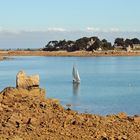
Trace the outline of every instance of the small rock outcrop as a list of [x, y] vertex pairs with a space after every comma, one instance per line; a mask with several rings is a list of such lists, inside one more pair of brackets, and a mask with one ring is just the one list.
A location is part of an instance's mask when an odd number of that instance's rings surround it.
[[19, 71], [16, 77], [16, 87], [19, 88], [29, 89], [30, 88], [39, 87], [39, 75], [27, 76], [25, 72], [23, 71]]

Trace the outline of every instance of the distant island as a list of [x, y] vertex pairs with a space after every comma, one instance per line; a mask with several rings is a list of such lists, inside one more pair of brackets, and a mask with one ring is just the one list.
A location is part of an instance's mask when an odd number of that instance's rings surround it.
[[128, 39], [120, 38], [116, 38], [113, 43], [109, 42], [105, 39], [102, 40], [97, 37], [93, 36], [95, 37], [83, 37], [75, 41], [69, 40], [64, 40], [56, 41], [58, 40], [49, 41], [46, 46], [41, 48], [35, 49], [30, 48], [24, 49], [19, 49], [19, 48], [12, 50], [13, 49], [4, 50], [0, 50], [0, 54], [1, 58], [0, 60], [5, 60], [3, 56], [80, 56], [84, 57], [91, 56], [132, 56], [140, 56], [140, 40], [137, 38]]
[[69, 41], [64, 40], [56, 41], [58, 40], [49, 41], [47, 45], [42, 49], [45, 51], [60, 51], [64, 50], [69, 52], [78, 51], [98, 51], [115, 50], [113, 49], [120, 50], [126, 50], [128, 51], [132, 49], [132, 50], [136, 50], [140, 49], [140, 40], [138, 38], [128, 39], [120, 38], [116, 38], [113, 45], [105, 39], [101, 40], [97, 37], [96, 36], [92, 37], [85, 37], [75, 40], [77, 41], [67, 40]]

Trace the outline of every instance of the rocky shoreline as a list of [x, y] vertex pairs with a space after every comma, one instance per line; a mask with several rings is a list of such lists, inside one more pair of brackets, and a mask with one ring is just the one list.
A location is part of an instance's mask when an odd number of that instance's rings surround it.
[[79, 113], [66, 108], [66, 109], [61, 106], [58, 100], [45, 98], [45, 91], [39, 88], [31, 89], [27, 90], [27, 89], [9, 87], [3, 90], [0, 94], [0, 139], [3, 140], [9, 139], [16, 140], [29, 140], [33, 139], [35, 140], [39, 139], [46, 140], [44, 139], [53, 140], [71, 140], [71, 139], [75, 140], [79, 139], [80, 140], [122, 140], [140, 140], [140, 116], [134, 116], [130, 117], [125, 113], [121, 113], [114, 115], [102, 116], [91, 114], [79, 114]]
[[30, 81], [34, 81], [34, 77], [19, 74], [25, 82], [21, 84], [18, 80], [17, 87], [9, 87], [0, 92], [0, 140], [39, 140], [37, 139], [46, 140], [78, 140], [76, 139], [83, 140], [140, 140], [140, 116], [137, 115], [133, 116], [129, 116], [125, 113], [121, 113], [114, 115], [101, 116], [92, 114], [80, 113], [73, 111], [67, 107], [66, 108], [62, 107], [58, 100], [46, 98], [45, 90], [38, 87], [34, 87], [34, 82], [28, 82]]

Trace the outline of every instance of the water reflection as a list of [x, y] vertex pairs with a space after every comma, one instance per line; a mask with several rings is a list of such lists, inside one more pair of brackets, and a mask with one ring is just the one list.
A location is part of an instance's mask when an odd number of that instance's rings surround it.
[[73, 95], [77, 96], [79, 94], [80, 90], [80, 84], [77, 83], [73, 83]]

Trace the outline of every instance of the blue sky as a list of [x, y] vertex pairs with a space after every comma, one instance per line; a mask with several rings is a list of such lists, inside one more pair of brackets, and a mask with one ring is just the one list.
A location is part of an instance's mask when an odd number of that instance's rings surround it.
[[121, 30], [140, 30], [140, 7], [139, 9], [140, 4], [140, 0], [21, 0], [0, 0], [0, 26], [4, 28], [16, 29], [25, 30], [23, 29], [30, 30], [45, 30], [49, 28], [63, 28], [73, 30], [80, 30], [89, 27], [105, 29], [113, 28], [117, 28]]
[[[140, 32], [140, 0], [21, 0], [0, 0], [0, 46], [1, 48], [1, 43], [4, 36], [8, 37], [14, 33], [15, 37], [8, 40], [17, 39], [15, 33], [23, 34], [25, 39], [28, 35], [33, 42], [35, 38], [31, 35], [31, 31], [32, 33], [42, 32], [42, 35], [46, 36], [46, 41], [50, 39], [59, 39], [70, 38], [72, 35], [76, 37], [74, 38], [90, 34], [86, 32], [90, 32], [91, 36], [97, 33], [108, 32], [110, 33], [115, 32], [124, 32], [125, 35], [128, 32]], [[50, 32], [65, 32], [62, 37], [59, 35], [57, 36], [50, 34]], [[79, 31], [78, 36], [74, 35], [74, 33]], [[29, 32], [26, 37], [25, 33]], [[46, 32], [46, 35], [43, 33]], [[30, 44], [27, 45], [30, 46]]]

